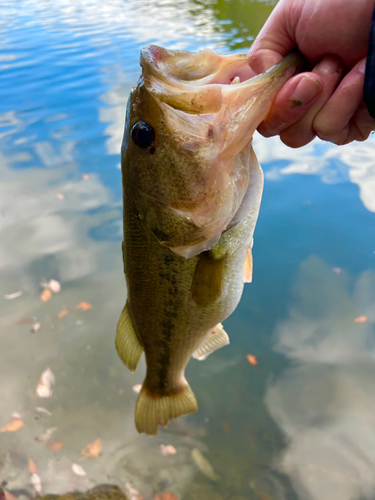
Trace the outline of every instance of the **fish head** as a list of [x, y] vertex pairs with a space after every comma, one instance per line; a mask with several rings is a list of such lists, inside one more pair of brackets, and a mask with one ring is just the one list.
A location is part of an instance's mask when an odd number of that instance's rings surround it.
[[142, 74], [129, 99], [122, 152], [122, 169], [128, 180], [138, 215], [163, 246], [182, 256], [189, 258], [213, 247], [232, 222], [240, 209], [251, 180], [251, 165], [254, 157], [251, 145], [253, 133], [268, 113], [274, 98], [282, 86], [296, 71], [300, 63], [298, 55], [291, 55], [262, 75], [255, 76], [248, 64], [246, 54], [223, 56], [211, 50], [196, 52], [166, 50], [154, 45], [147, 45], [141, 53]]

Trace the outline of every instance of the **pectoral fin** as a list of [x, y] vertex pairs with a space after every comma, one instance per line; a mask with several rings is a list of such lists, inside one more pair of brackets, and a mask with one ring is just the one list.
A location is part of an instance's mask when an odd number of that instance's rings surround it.
[[248, 248], [245, 260], [244, 271], [244, 283], [252, 283], [253, 267], [252, 246], [252, 245]]
[[141, 355], [143, 351], [143, 349], [136, 335], [132, 321], [128, 309], [128, 303], [126, 303], [118, 323], [116, 338], [116, 349], [121, 359], [124, 363], [131, 371], [135, 371]]
[[192, 357], [198, 360], [204, 360], [210, 354], [220, 348], [230, 343], [229, 337], [225, 330], [220, 322], [210, 333], [208, 337], [203, 341], [193, 353]]
[[207, 307], [219, 298], [222, 292], [224, 269], [225, 257], [218, 259], [215, 258], [211, 251], [202, 252], [196, 267], [192, 283], [191, 291], [194, 302], [201, 307]]

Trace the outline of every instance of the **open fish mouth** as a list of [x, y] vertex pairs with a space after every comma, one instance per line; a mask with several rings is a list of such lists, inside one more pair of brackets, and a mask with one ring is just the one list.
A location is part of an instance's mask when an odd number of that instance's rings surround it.
[[[265, 92], [264, 83], [269, 80], [269, 86], [273, 87], [278, 86], [278, 80], [282, 79], [283, 83], [294, 74], [301, 61], [298, 54], [292, 53], [280, 63], [262, 75], [256, 75], [247, 63], [247, 54], [243, 53], [225, 56], [220, 55], [212, 50], [207, 49], [199, 52], [177, 51], [170, 51], [154, 45], [148, 45], [142, 49], [140, 62], [145, 73], [149, 91], [156, 97], [174, 108], [193, 114], [202, 114], [217, 113], [223, 105], [223, 99], [236, 97], [240, 95], [244, 101], [248, 95], [248, 89], [252, 88], [254, 93], [262, 87]], [[236, 84], [236, 89], [228, 86]]]
[[[189, 258], [213, 247], [220, 238], [221, 234], [231, 226], [245, 199], [250, 203], [248, 193], [252, 168], [257, 162], [251, 146], [252, 137], [257, 127], [266, 116], [278, 91], [282, 86], [298, 69], [301, 63], [300, 56], [292, 53], [266, 73], [256, 76], [247, 63], [247, 54], [220, 55], [210, 49], [196, 52], [166, 50], [155, 45], [148, 45], [142, 49], [140, 60], [142, 75], [131, 96], [131, 114], [135, 123], [141, 120], [153, 129], [155, 137], [150, 150], [153, 156], [150, 161], [139, 151], [139, 167], [134, 167], [133, 176], [138, 192], [137, 207], [145, 223], [162, 244], [181, 256]], [[179, 227], [178, 236], [173, 228]], [[133, 123], [129, 123], [128, 130], [133, 127]]]

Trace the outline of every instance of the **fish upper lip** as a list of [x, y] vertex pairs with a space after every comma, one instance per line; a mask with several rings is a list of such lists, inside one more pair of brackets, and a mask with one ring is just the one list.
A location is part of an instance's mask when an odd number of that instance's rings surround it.
[[[185, 79], [178, 76], [178, 64], [176, 71], [168, 71], [168, 67], [170, 70], [172, 65], [164, 64], [163, 59], [159, 54], [167, 54], [178, 53], [179, 51], [169, 51], [153, 44], [149, 44], [144, 47], [141, 52], [140, 63], [144, 71], [159, 81], [168, 85], [181, 87], [182, 90], [190, 90], [193, 88], [209, 85], [216, 85], [227, 88], [231, 88], [231, 82], [236, 75], [236, 68], [245, 74], [243, 75], [240, 82], [235, 84], [235, 87], [248, 85], [259, 81], [274, 74], [281, 73], [293, 65], [297, 66], [302, 57], [299, 53], [293, 51], [278, 64], [272, 67], [265, 72], [257, 75], [250, 67], [247, 62], [247, 53], [238, 53], [231, 55], [222, 56], [213, 51], [208, 49], [200, 51], [203, 58], [205, 52], [209, 55], [214, 54], [215, 59], [215, 70], [207, 73], [205, 76]], [[226, 69], [231, 76], [229, 77], [222, 75]], [[195, 52], [185, 52], [194, 56], [197, 56]], [[217, 66], [223, 66], [218, 69]]]
[[[247, 54], [244, 53], [222, 56], [211, 50], [206, 50], [199, 53], [179, 51], [169, 51], [152, 44], [144, 47], [141, 52], [140, 63], [142, 67], [142, 76], [147, 90], [156, 98], [174, 108], [193, 114], [206, 114], [215, 113], [220, 110], [224, 98], [236, 98], [236, 95], [249, 92], [253, 87], [255, 91], [264, 86], [265, 81], [272, 82], [278, 78], [282, 78], [286, 71], [290, 71], [290, 77], [301, 64], [301, 55], [297, 53], [291, 53], [278, 64], [274, 66], [264, 73], [256, 75], [247, 63]], [[235, 76], [240, 76], [241, 81], [233, 85], [229, 85]], [[182, 57], [180, 63], [178, 57]]]

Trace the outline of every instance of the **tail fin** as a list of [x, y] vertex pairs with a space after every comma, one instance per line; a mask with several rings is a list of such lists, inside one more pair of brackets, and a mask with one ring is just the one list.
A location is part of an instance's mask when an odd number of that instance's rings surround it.
[[178, 392], [164, 396], [158, 396], [152, 393], [144, 385], [139, 395], [136, 406], [135, 415], [135, 422], [138, 432], [143, 432], [150, 435], [156, 435], [158, 431], [158, 425], [166, 426], [169, 421], [183, 415], [198, 411], [198, 405], [196, 399], [186, 381], [184, 387]]

